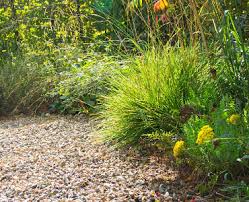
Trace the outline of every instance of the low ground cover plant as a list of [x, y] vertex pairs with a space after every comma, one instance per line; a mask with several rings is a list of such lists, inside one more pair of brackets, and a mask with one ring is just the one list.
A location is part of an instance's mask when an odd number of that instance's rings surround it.
[[249, 142], [248, 129], [248, 114], [247, 109], [240, 111], [236, 106], [233, 100], [225, 96], [221, 101], [219, 106], [209, 115], [198, 116], [194, 116], [184, 124], [184, 133], [180, 141], [184, 142], [182, 149], [174, 155], [176, 158], [180, 158], [181, 152], [185, 151], [186, 157], [188, 159], [188, 163], [204, 172], [229, 174], [233, 177], [238, 176], [238, 174], [248, 174], [246, 170], [249, 166], [249, 162], [246, 160], [248, 157]]
[[[219, 106], [213, 110], [209, 115], [193, 116], [184, 124], [183, 134], [179, 136], [173, 148], [173, 154], [177, 162], [182, 166], [182, 163], [187, 164], [194, 168], [195, 176], [201, 177], [207, 184], [198, 186], [199, 191], [203, 194], [213, 190], [215, 185], [220, 182], [229, 183], [239, 181], [243, 183], [248, 183], [249, 153], [248, 109], [247, 105], [242, 111], [232, 99], [226, 96], [220, 102]], [[243, 192], [243, 196], [248, 198], [248, 192]], [[242, 191], [238, 185], [238, 190]]]

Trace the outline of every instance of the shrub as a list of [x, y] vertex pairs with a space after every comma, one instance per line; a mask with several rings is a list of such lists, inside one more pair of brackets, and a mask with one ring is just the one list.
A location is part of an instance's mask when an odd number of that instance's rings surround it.
[[105, 138], [108, 140], [115, 140], [120, 144], [137, 143], [144, 134], [150, 134], [157, 131], [170, 132], [177, 133], [181, 127], [181, 111], [186, 105], [190, 104], [197, 103], [194, 107], [197, 112], [201, 107], [196, 100], [200, 99], [208, 105], [212, 105], [217, 95], [215, 84], [211, 78], [209, 72], [209, 66], [207, 61], [199, 54], [197, 49], [191, 48], [174, 48], [166, 47], [161, 51], [157, 51], [153, 49], [149, 51], [143, 56], [134, 60], [130, 67], [128, 75], [120, 75], [111, 82], [112, 88], [110, 95], [106, 96], [104, 106], [105, 109], [102, 114], [104, 131], [106, 135]]
[[71, 61], [67, 64], [67, 68], [60, 72], [55, 81], [53, 89], [48, 95], [55, 98], [55, 102], [50, 106], [53, 108], [59, 111], [59, 112], [76, 114], [74, 113], [86, 113], [95, 111], [97, 105], [98, 105], [100, 97], [105, 95], [108, 93], [109, 79], [122, 69], [124, 69], [125, 61], [119, 62], [113, 57], [106, 55], [102, 53], [83, 53], [79, 51], [77, 55], [72, 55], [67, 58], [67, 60]]

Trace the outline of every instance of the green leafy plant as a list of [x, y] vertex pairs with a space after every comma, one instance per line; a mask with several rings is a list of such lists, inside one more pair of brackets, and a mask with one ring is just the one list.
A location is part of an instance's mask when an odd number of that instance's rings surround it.
[[108, 56], [101, 53], [92, 53], [90, 52], [86, 54], [78, 52], [77, 57], [74, 55], [68, 55], [67, 62], [68, 66], [64, 70], [59, 73], [59, 75], [54, 82], [53, 90], [49, 92], [49, 96], [54, 98], [55, 102], [50, 106], [55, 110], [65, 113], [87, 113], [95, 111], [97, 106], [99, 102], [100, 97], [105, 95], [108, 93], [109, 79], [113, 77], [118, 72], [125, 69], [125, 62], [123, 59], [122, 66], [120, 62], [116, 61], [115, 57]]
[[234, 178], [245, 171], [244, 168], [247, 168], [249, 162], [246, 162], [246, 166], [241, 163], [239, 159], [246, 155], [248, 151], [248, 142], [249, 138], [248, 133], [248, 127], [246, 123], [246, 118], [235, 103], [228, 97], [224, 97], [221, 101], [219, 106], [209, 115], [198, 117], [192, 117], [184, 126], [184, 134], [183, 138], [186, 143], [186, 148], [185, 152], [187, 160], [193, 167], [198, 168], [199, 172], [217, 174], [219, 175], [228, 173], [228, 175]]

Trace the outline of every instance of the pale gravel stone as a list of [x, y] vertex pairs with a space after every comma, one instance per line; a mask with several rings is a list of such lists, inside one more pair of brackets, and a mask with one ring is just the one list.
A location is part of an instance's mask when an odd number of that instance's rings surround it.
[[[96, 141], [92, 128], [92, 123], [82, 116], [77, 119], [70, 117], [62, 117], [49, 115], [44, 117], [14, 117], [10, 120], [4, 120], [0, 121], [0, 202], [38, 201], [79, 202], [91, 201], [95, 202], [102, 201], [134, 201], [142, 199], [145, 201], [150, 201], [152, 188], [154, 189], [156, 179], [164, 179], [169, 183], [177, 177], [177, 173], [168, 166], [166, 161], [161, 161], [155, 157], [143, 157], [135, 152], [131, 151], [126, 152], [114, 149]], [[165, 187], [165, 197], [160, 201], [171, 201], [172, 198], [167, 191], [169, 185], [163, 185], [158, 181], [161, 189]]]

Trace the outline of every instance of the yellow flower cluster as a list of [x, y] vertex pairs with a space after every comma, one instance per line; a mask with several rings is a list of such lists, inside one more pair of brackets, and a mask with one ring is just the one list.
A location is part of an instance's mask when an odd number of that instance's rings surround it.
[[239, 114], [234, 114], [230, 116], [227, 120], [227, 122], [233, 125], [235, 125], [239, 122], [240, 116]]
[[211, 140], [213, 139], [215, 134], [214, 133], [213, 129], [208, 125], [204, 125], [206, 126], [203, 126], [198, 134], [197, 141], [196, 139], [196, 143], [200, 145], [201, 144], [202, 144], [206, 141]]
[[157, 12], [168, 10], [167, 9], [169, 8], [169, 4], [168, 0], [159, 0], [155, 2], [154, 7], [154, 12], [158, 13]]
[[180, 140], [182, 141], [177, 141], [174, 146], [173, 150], [173, 154], [175, 158], [179, 157], [182, 152], [184, 148], [184, 141]]
[[166, 0], [159, 0], [159, 3], [161, 10], [167, 9], [169, 6], [169, 2]]

